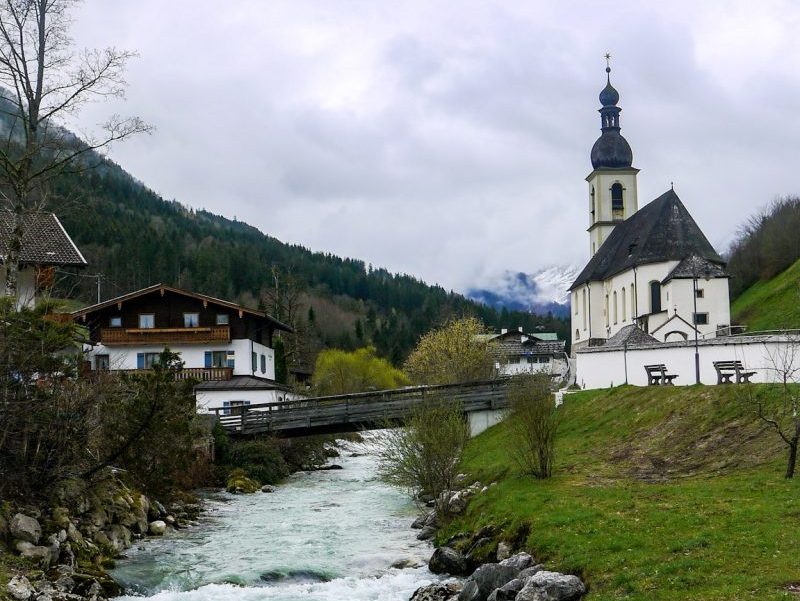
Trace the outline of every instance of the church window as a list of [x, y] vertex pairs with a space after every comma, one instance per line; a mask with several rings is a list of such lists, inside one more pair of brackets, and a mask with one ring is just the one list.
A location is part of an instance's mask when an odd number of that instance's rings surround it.
[[704, 289], [700, 288], [698, 288], [695, 290], [696, 298], [704, 298]]
[[636, 318], [636, 309], [637, 307], [635, 293], [635, 284], [631, 283], [631, 312], [632, 320]]
[[580, 338], [580, 334], [579, 329], [576, 329], [575, 332], [575, 340], [579, 340]]
[[709, 322], [709, 318], [708, 313], [694, 313], [694, 325], [707, 325]]
[[578, 299], [578, 295], [577, 291], [573, 293], [573, 299], [574, 311], [575, 315], [578, 315], [579, 310]]
[[625, 322], [627, 318], [626, 303], [626, 290], [624, 286], [621, 291], [621, 295], [622, 317], [622, 322], [624, 323]]
[[607, 328], [610, 324], [609, 303], [609, 296], [607, 293], [605, 296], [605, 305], [604, 309], [605, 319], [605, 324]]
[[613, 308], [614, 320], [614, 324], [618, 324], [618, 308], [617, 291], [613, 291]]
[[594, 224], [596, 219], [595, 218], [595, 206], [596, 208], [595, 199], [595, 189], [593, 185], [591, 188], [591, 223]]
[[650, 313], [656, 313], [661, 312], [661, 286], [660, 282], [656, 281], [652, 281], [650, 284]]
[[612, 215], [612, 219], [622, 219], [624, 216], [624, 211], [623, 188], [621, 183], [617, 182], [611, 186], [611, 193]]
[[586, 290], [585, 287], [582, 291], [582, 302], [583, 324], [583, 329], [586, 330], [587, 328], [587, 297]]

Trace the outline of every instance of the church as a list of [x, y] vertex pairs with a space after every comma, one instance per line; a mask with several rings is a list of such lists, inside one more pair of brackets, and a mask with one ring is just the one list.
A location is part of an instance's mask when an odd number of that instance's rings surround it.
[[600, 94], [601, 134], [591, 149], [592, 172], [588, 175], [589, 243], [590, 259], [570, 288], [572, 350], [603, 346], [613, 337], [616, 343], [622, 337], [637, 341], [679, 342], [697, 339], [707, 340], [730, 330], [730, 309], [728, 277], [724, 260], [714, 249], [677, 194], [672, 188], [639, 209], [637, 193], [637, 178], [639, 170], [633, 167], [633, 155], [630, 145], [620, 132], [619, 94], [610, 81], [611, 68], [606, 66], [607, 84]]

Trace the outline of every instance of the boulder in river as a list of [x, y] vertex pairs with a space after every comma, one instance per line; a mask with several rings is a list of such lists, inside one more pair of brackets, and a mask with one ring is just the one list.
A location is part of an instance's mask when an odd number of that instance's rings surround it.
[[[519, 553], [499, 563], [489, 563], [479, 566], [467, 580], [459, 597], [460, 601], [486, 601], [492, 592], [503, 587], [511, 581], [517, 578], [521, 571], [529, 567], [533, 563], [533, 559], [528, 553]], [[518, 590], [522, 589], [521, 585]]]
[[156, 520], [149, 523], [149, 534], [155, 536], [161, 536], [165, 534], [167, 526], [166, 522], [160, 520]]
[[410, 601], [451, 601], [457, 599], [462, 586], [459, 582], [449, 582], [443, 583], [432, 584], [418, 588], [413, 594]]
[[429, 567], [430, 571], [436, 574], [467, 575], [468, 571], [468, 567], [466, 559], [463, 554], [449, 547], [443, 546], [436, 549], [429, 561]]

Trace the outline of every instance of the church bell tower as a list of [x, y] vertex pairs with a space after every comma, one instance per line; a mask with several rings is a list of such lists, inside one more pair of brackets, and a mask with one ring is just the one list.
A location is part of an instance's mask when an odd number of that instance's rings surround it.
[[593, 170], [585, 179], [589, 184], [590, 224], [588, 230], [590, 237], [590, 256], [594, 255], [613, 230], [616, 224], [628, 218], [638, 210], [637, 187], [637, 174], [639, 170], [632, 166], [633, 157], [631, 148], [627, 141], [620, 133], [620, 121], [619, 94], [610, 82], [610, 55], [606, 54], [607, 84], [600, 94], [601, 135], [597, 140], [591, 150], [591, 159]]

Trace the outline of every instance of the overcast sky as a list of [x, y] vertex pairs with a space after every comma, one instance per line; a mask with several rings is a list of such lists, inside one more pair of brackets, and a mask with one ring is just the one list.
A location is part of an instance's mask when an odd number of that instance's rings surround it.
[[620, 93], [622, 132], [631, 144], [639, 173], [640, 207], [669, 188], [670, 182], [718, 250], [725, 250], [738, 225], [749, 213], [779, 195], [800, 193], [800, 4], [792, 1], [614, 2], [302, 0], [87, 0], [75, 14], [74, 37], [80, 46], [114, 46], [138, 51], [140, 57], [130, 64], [128, 100], [122, 105], [93, 104], [80, 115], [85, 128], [113, 112], [139, 115], [157, 128], [153, 134], [115, 146], [110, 156], [162, 196], [247, 222], [284, 241], [357, 258], [460, 290], [507, 270], [531, 272], [550, 264], [583, 264], [587, 259], [589, 149], [599, 134], [598, 95], [605, 83], [603, 53], [612, 52], [612, 81]]

